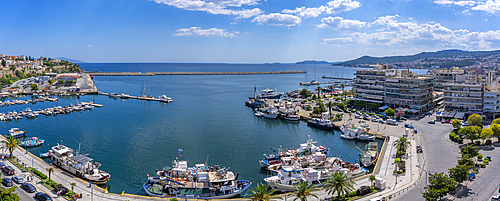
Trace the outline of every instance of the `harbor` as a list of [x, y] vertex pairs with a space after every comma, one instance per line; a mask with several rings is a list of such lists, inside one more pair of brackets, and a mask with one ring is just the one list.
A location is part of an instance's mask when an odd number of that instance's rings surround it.
[[306, 73], [306, 71], [267, 71], [263, 72], [86, 72], [96, 76], [144, 76], [165, 75], [250, 75], [271, 74], [297, 74]]

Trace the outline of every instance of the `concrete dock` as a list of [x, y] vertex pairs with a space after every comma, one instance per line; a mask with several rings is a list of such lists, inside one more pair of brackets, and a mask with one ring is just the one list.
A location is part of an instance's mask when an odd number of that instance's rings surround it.
[[143, 76], [164, 75], [247, 75], [268, 74], [287, 74], [302, 73], [306, 73], [306, 71], [271, 71], [267, 72], [86, 72], [95, 76]]

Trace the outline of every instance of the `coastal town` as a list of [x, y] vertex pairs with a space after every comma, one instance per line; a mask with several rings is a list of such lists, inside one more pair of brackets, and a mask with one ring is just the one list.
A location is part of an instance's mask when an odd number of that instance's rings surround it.
[[[377, 64], [366, 68], [355, 69], [352, 81], [344, 77], [339, 81], [328, 82], [323, 86], [315, 82], [315, 90], [299, 89], [283, 93], [266, 88], [261, 91], [254, 87], [254, 93], [245, 104], [253, 109], [255, 117], [291, 123], [305, 121], [310, 128], [342, 133], [330, 137], [348, 141], [366, 142], [356, 161], [347, 161], [329, 154], [334, 147], [325, 147], [310, 137], [301, 144], [299, 149], [281, 148], [273, 153], [262, 153], [266, 156], [259, 162], [262, 170], [269, 172], [270, 176], [261, 181], [238, 180], [238, 175], [227, 169], [200, 163], [190, 168], [185, 160], [174, 160], [172, 168], [156, 170], [156, 175], [149, 176], [143, 188], [148, 196], [132, 194], [124, 191], [120, 194], [111, 193], [103, 185], [113, 178], [110, 173], [99, 169], [101, 161], [97, 162], [62, 143], [39, 155], [33, 154], [22, 148], [41, 146], [45, 141], [39, 137], [26, 137], [26, 131], [13, 128], [3, 137], [2, 148], [11, 153], [2, 155], [1, 167], [7, 176], [3, 176], [3, 185], [7, 187], [19, 185], [22, 189], [6, 188], [5, 195], [10, 197], [16, 191], [18, 196], [28, 200], [36, 190], [35, 200], [151, 200], [156, 198], [191, 199], [229, 199], [235, 197], [251, 200], [262, 200], [262, 196], [270, 196], [274, 199], [290, 199], [305, 197], [310, 200], [335, 200], [340, 198], [350, 200], [407, 200], [407, 195], [429, 200], [446, 199], [451, 200], [488, 199], [498, 194], [498, 162], [494, 159], [500, 156], [497, 149], [500, 132], [500, 102], [500, 77], [497, 71], [452, 67], [448, 69], [433, 69], [419, 75], [407, 69], [394, 69], [390, 64]], [[24, 100], [2, 101], [1, 106], [15, 104], [22, 105], [45, 101], [57, 101], [58, 97], [94, 95], [102, 95], [125, 100], [131, 98], [147, 101], [155, 101], [155, 97], [144, 95], [138, 96], [98, 91], [92, 79], [94, 75], [69, 62], [43, 58], [35, 59], [23, 56], [2, 56], [5, 66], [2, 72], [6, 83], [2, 88], [2, 96], [7, 97], [32, 97]], [[19, 113], [1, 114], [2, 121], [19, 121], [20, 117], [35, 118], [41, 113], [47, 116], [88, 110], [103, 106], [92, 102], [83, 102], [73, 105], [37, 111], [26, 110]], [[194, 186], [200, 191], [189, 192]]]

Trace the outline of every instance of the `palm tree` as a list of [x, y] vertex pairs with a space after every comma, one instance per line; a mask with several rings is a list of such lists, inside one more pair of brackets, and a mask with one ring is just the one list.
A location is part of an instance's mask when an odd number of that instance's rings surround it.
[[396, 148], [401, 149], [405, 150], [410, 146], [410, 142], [408, 141], [406, 137], [402, 137], [394, 141], [393, 146], [398, 147]]
[[3, 144], [4, 145], [0, 148], [4, 149], [7, 148], [10, 153], [10, 158], [14, 157], [13, 156], [13, 153], [16, 148], [19, 149], [20, 147], [21, 142], [16, 139], [17, 138], [10, 137], [5, 140], [1, 141]]
[[70, 183], [71, 187], [71, 191], [73, 191], [75, 186], [76, 186], [76, 183]]
[[377, 180], [375, 176], [374, 175], [370, 175], [370, 177], [368, 179], [372, 186], [373, 186], [374, 182]]
[[48, 171], [49, 177], [48, 176], [50, 182], [51, 179], [51, 172], [55, 171], [54, 170], [54, 168], [52, 167], [50, 167], [46, 169]]
[[268, 201], [271, 199], [276, 199], [276, 198], [280, 199], [282, 197], [273, 197], [272, 195], [276, 190], [277, 189], [272, 189], [268, 191], [269, 185], [267, 184], [265, 185], [261, 183], [259, 183], [255, 188], [250, 190], [251, 194], [250, 199], [253, 201]]
[[[335, 88], [335, 86], [334, 85], [330, 85], [329, 84], [328, 88], [328, 90], [329, 88], [332, 93], [333, 91]], [[331, 96], [333, 94], [331, 93], [330, 93]]]
[[340, 172], [336, 172], [332, 174], [332, 177], [328, 177], [324, 183], [323, 189], [329, 194], [333, 194], [337, 193], [337, 197], [347, 195], [351, 192], [355, 190], [353, 185], [356, 183], [353, 181], [344, 174]]
[[318, 90], [318, 99], [320, 99], [321, 91], [323, 90], [319, 85], [316, 89], [317, 92]]
[[307, 197], [310, 196], [312, 196], [318, 199], [317, 195], [316, 195], [310, 192], [314, 191], [314, 186], [313, 184], [309, 185], [308, 182], [302, 181], [300, 181], [299, 184], [295, 184], [293, 185], [296, 189], [297, 191], [294, 193], [296, 197], [293, 201], [299, 199], [302, 201], [307, 201]]
[[344, 90], [345, 84], [341, 84], [342, 92], [342, 93], [344, 96], [343, 101], [345, 101], [345, 96], [346, 94]]
[[329, 113], [331, 116], [332, 110], [331, 112], [332, 108], [336, 105], [331, 101], [330, 101], [324, 105], [327, 106], [329, 109]]

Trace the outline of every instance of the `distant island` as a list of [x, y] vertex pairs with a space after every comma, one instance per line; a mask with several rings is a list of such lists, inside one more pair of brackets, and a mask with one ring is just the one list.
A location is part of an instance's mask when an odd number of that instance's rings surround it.
[[403, 56], [391, 56], [381, 57], [363, 56], [353, 60], [332, 64], [335, 66], [358, 67], [367, 67], [374, 64], [390, 64], [397, 68], [449, 68], [453, 66], [460, 67], [481, 67], [477, 64], [487, 64], [487, 67], [495, 67], [499, 65], [494, 58], [500, 56], [500, 50], [488, 51], [465, 51], [454, 49], [449, 50], [445, 50], [434, 52], [423, 52], [418, 54]]
[[297, 62], [294, 64], [325, 64], [332, 65], [330, 64], [340, 63], [338, 62], [332, 62], [322, 61], [310, 60], [306, 60], [304, 61]]

